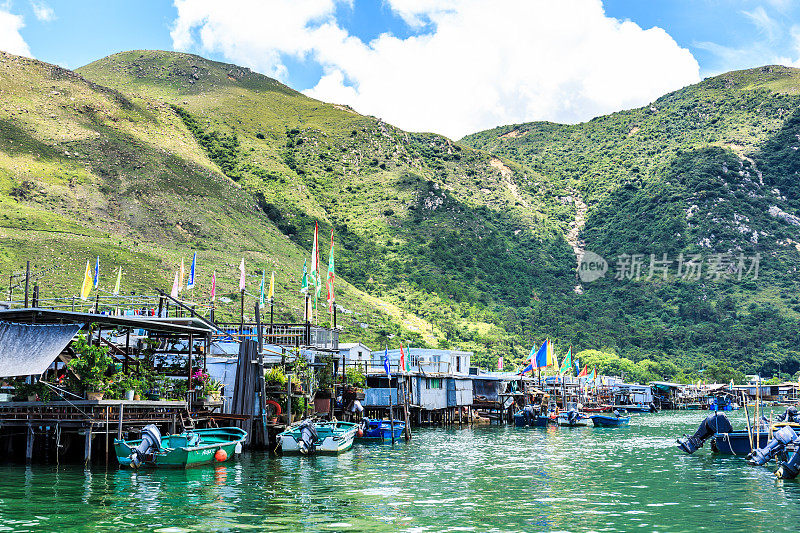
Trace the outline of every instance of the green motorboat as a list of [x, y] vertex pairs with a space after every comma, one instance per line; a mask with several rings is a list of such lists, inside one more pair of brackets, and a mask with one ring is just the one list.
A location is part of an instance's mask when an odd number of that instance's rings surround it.
[[162, 436], [155, 425], [149, 425], [142, 429], [142, 439], [125, 441], [116, 438], [114, 443], [117, 460], [121, 466], [136, 468], [140, 466], [183, 468], [214, 462], [223, 462], [240, 453], [247, 434], [244, 430], [234, 427], [195, 430], [173, 435]]

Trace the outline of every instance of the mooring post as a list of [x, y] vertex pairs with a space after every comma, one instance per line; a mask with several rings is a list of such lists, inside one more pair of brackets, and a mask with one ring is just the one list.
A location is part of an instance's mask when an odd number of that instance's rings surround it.
[[110, 406], [106, 406], [105, 413], [105, 462], [108, 466], [109, 458], [109, 438]]
[[119, 408], [118, 429], [117, 433], [117, 437], [120, 441], [122, 438], [123, 418], [124, 408], [124, 404], [120, 402]]
[[27, 429], [26, 456], [26, 463], [31, 463], [33, 454], [34, 440], [34, 431], [32, 425], [28, 422]]
[[287, 377], [287, 425], [291, 425], [292, 421], [292, 374], [288, 374]]
[[84, 462], [85, 466], [89, 465], [91, 461], [92, 445], [92, 426], [88, 425], [86, 429], [85, 436]]

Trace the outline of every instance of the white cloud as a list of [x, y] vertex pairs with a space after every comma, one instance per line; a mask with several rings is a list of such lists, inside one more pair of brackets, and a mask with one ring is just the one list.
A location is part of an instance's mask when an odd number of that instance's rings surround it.
[[31, 0], [30, 3], [35, 16], [39, 21], [44, 22], [50, 22], [56, 19], [55, 11], [48, 5], [44, 2], [34, 1], [36, 0]]
[[779, 36], [781, 32], [780, 24], [769, 16], [763, 6], [759, 6], [751, 11], [742, 11], [742, 14], [746, 16], [761, 32], [765, 34], [770, 41], [774, 41]]
[[176, 0], [178, 15], [172, 34], [174, 46], [179, 49], [198, 47], [205, 52], [221, 52], [227, 59], [287, 80], [286, 56], [319, 62], [325, 73], [316, 85], [305, 93], [322, 100], [348, 104], [361, 112], [376, 115], [405, 129], [434, 131], [454, 137], [503, 124], [537, 120], [576, 122], [619, 109], [642, 105], [671, 90], [699, 80], [699, 66], [689, 51], [681, 48], [662, 28], [643, 29], [634, 23], [605, 16], [600, 0], [508, 0], [501, 3], [478, 0], [387, 0], [390, 7], [412, 26], [423, 27], [422, 33], [402, 40], [387, 33], [366, 44], [340, 27], [334, 17], [336, 0], [286, 0], [225, 2]]
[[20, 33], [20, 31], [24, 26], [24, 21], [22, 16], [12, 14], [8, 10], [8, 5], [0, 6], [0, 50], [10, 53], [29, 57], [33, 57], [27, 44]]

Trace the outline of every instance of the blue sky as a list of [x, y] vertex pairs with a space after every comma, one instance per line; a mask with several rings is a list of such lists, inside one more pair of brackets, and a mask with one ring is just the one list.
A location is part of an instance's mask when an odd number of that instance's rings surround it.
[[666, 92], [728, 70], [774, 63], [793, 65], [800, 61], [800, 1], [790, 0], [553, 0], [516, 0], [484, 2], [465, 0], [194, 0], [158, 1], [0, 0], [0, 48], [72, 68], [116, 52], [133, 49], [184, 50], [222, 61], [244, 64], [319, 99], [348, 104], [362, 112], [374, 114], [407, 129], [435, 131], [457, 137], [478, 129], [528, 120], [581, 121], [603, 113], [644, 104]]

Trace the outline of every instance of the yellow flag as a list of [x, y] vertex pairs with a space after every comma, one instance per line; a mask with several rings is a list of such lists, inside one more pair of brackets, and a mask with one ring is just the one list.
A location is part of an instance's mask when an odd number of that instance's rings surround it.
[[274, 270], [271, 275], [271, 278], [267, 298], [271, 300], [272, 299], [274, 298], [274, 285], [275, 283]]
[[120, 265], [117, 278], [115, 286], [113, 293], [115, 295], [119, 295], [120, 289], [122, 271], [122, 267]]
[[558, 367], [556, 359], [554, 353], [554, 344], [552, 340], [548, 340], [547, 351], [547, 367], [552, 365]]
[[178, 288], [178, 292], [181, 292], [182, 289], [184, 284], [185, 274], [185, 270], [184, 261], [182, 257], [181, 262], [179, 280]]
[[87, 259], [86, 269], [80, 295], [82, 300], [87, 300], [88, 297], [94, 284], [89, 261]]

